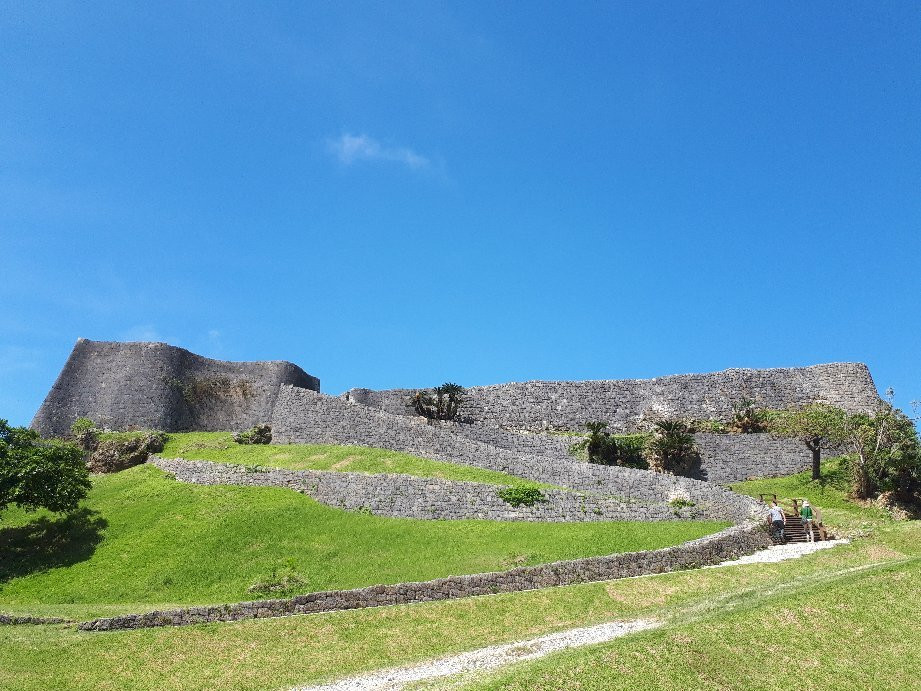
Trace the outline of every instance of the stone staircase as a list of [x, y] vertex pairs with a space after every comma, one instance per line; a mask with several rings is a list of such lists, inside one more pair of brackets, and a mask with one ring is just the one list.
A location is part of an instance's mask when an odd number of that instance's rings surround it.
[[[798, 514], [797, 515], [785, 512], [786, 522], [784, 532], [787, 542], [807, 542], [807, 536], [803, 522]], [[827, 536], [823, 536], [824, 529], [816, 527], [814, 523], [812, 530], [814, 540], [819, 541], [824, 539], [828, 539]]]

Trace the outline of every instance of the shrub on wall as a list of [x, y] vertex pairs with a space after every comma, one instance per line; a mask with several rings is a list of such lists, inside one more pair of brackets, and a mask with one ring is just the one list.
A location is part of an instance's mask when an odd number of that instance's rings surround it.
[[498, 496], [504, 501], [514, 507], [525, 506], [530, 506], [547, 501], [541, 491], [536, 487], [524, 485], [513, 485], [502, 489], [498, 492]]
[[688, 475], [699, 460], [694, 444], [694, 439], [687, 424], [681, 421], [673, 420], [661, 420], [656, 423], [653, 433], [647, 444], [647, 453], [651, 468], [657, 472], [679, 475]]
[[585, 438], [570, 446], [569, 451], [571, 455], [579, 455], [584, 451], [589, 463], [605, 465], [616, 465], [644, 469], [650, 467], [643, 452], [649, 436], [645, 434], [623, 435], [612, 435], [606, 431], [607, 423], [601, 422], [589, 422], [584, 424], [589, 433]]
[[465, 389], [456, 383], [447, 382], [431, 390], [420, 390], [411, 396], [408, 402], [409, 406], [419, 415], [430, 419], [450, 421], [455, 420], [464, 397]]
[[729, 423], [728, 427], [731, 431], [744, 434], [764, 432], [768, 430], [768, 417], [766, 411], [758, 407], [753, 399], [744, 398], [733, 404], [733, 416]]
[[237, 433], [233, 436], [235, 442], [239, 444], [270, 444], [272, 439], [271, 425], [265, 424], [254, 426], [248, 430]]

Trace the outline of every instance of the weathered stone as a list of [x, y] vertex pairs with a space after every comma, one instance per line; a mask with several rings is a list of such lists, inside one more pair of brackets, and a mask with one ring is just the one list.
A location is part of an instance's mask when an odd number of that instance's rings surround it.
[[183, 349], [161, 343], [136, 343], [102, 342], [79, 339], [58, 378], [32, 422], [32, 427], [45, 436], [64, 436], [76, 418], [87, 417], [100, 426], [113, 429], [208, 430], [232, 430], [246, 428], [269, 420], [280, 383], [319, 390], [319, 380], [289, 362], [227, 362], [205, 358]]

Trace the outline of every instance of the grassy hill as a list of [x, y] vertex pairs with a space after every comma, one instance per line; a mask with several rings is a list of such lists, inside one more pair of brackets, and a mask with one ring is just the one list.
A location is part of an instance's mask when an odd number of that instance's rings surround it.
[[11, 510], [4, 513], [0, 539], [0, 611], [87, 618], [118, 612], [147, 611], [169, 605], [231, 602], [322, 590], [430, 579], [449, 575], [490, 571], [578, 557], [669, 546], [719, 530], [726, 524], [711, 521], [655, 523], [621, 522], [569, 524], [483, 521], [434, 521], [386, 518], [332, 508], [288, 489], [188, 485], [177, 482], [153, 466], [143, 465], [112, 475], [95, 476], [93, 488], [80, 513], [66, 519]]
[[[468, 681], [472, 688], [587, 689], [757, 688], [775, 686], [830, 689], [859, 688], [891, 689], [912, 688], [921, 664], [921, 630], [914, 624], [921, 616], [921, 522], [893, 522], [881, 512], [848, 502], [836, 464], [830, 464], [827, 483], [811, 483], [806, 474], [778, 480], [743, 483], [736, 488], [756, 494], [765, 491], [808, 498], [855, 536], [851, 544], [792, 561], [670, 573], [655, 576], [450, 601], [233, 623], [93, 634], [62, 626], [0, 626], [0, 688], [148, 689], [283, 688], [416, 661], [473, 648], [616, 619], [657, 618], [666, 623], [661, 629], [509, 669], [497, 675]], [[132, 569], [120, 569], [121, 578], [131, 579]], [[37, 590], [30, 595], [35, 603], [45, 597]]]

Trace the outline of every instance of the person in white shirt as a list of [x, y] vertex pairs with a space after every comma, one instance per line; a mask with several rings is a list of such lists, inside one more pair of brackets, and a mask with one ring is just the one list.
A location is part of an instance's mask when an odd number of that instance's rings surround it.
[[769, 521], [772, 527], [772, 537], [777, 541], [784, 543], [786, 542], [784, 531], [786, 518], [784, 513], [775, 500], [770, 507]]

